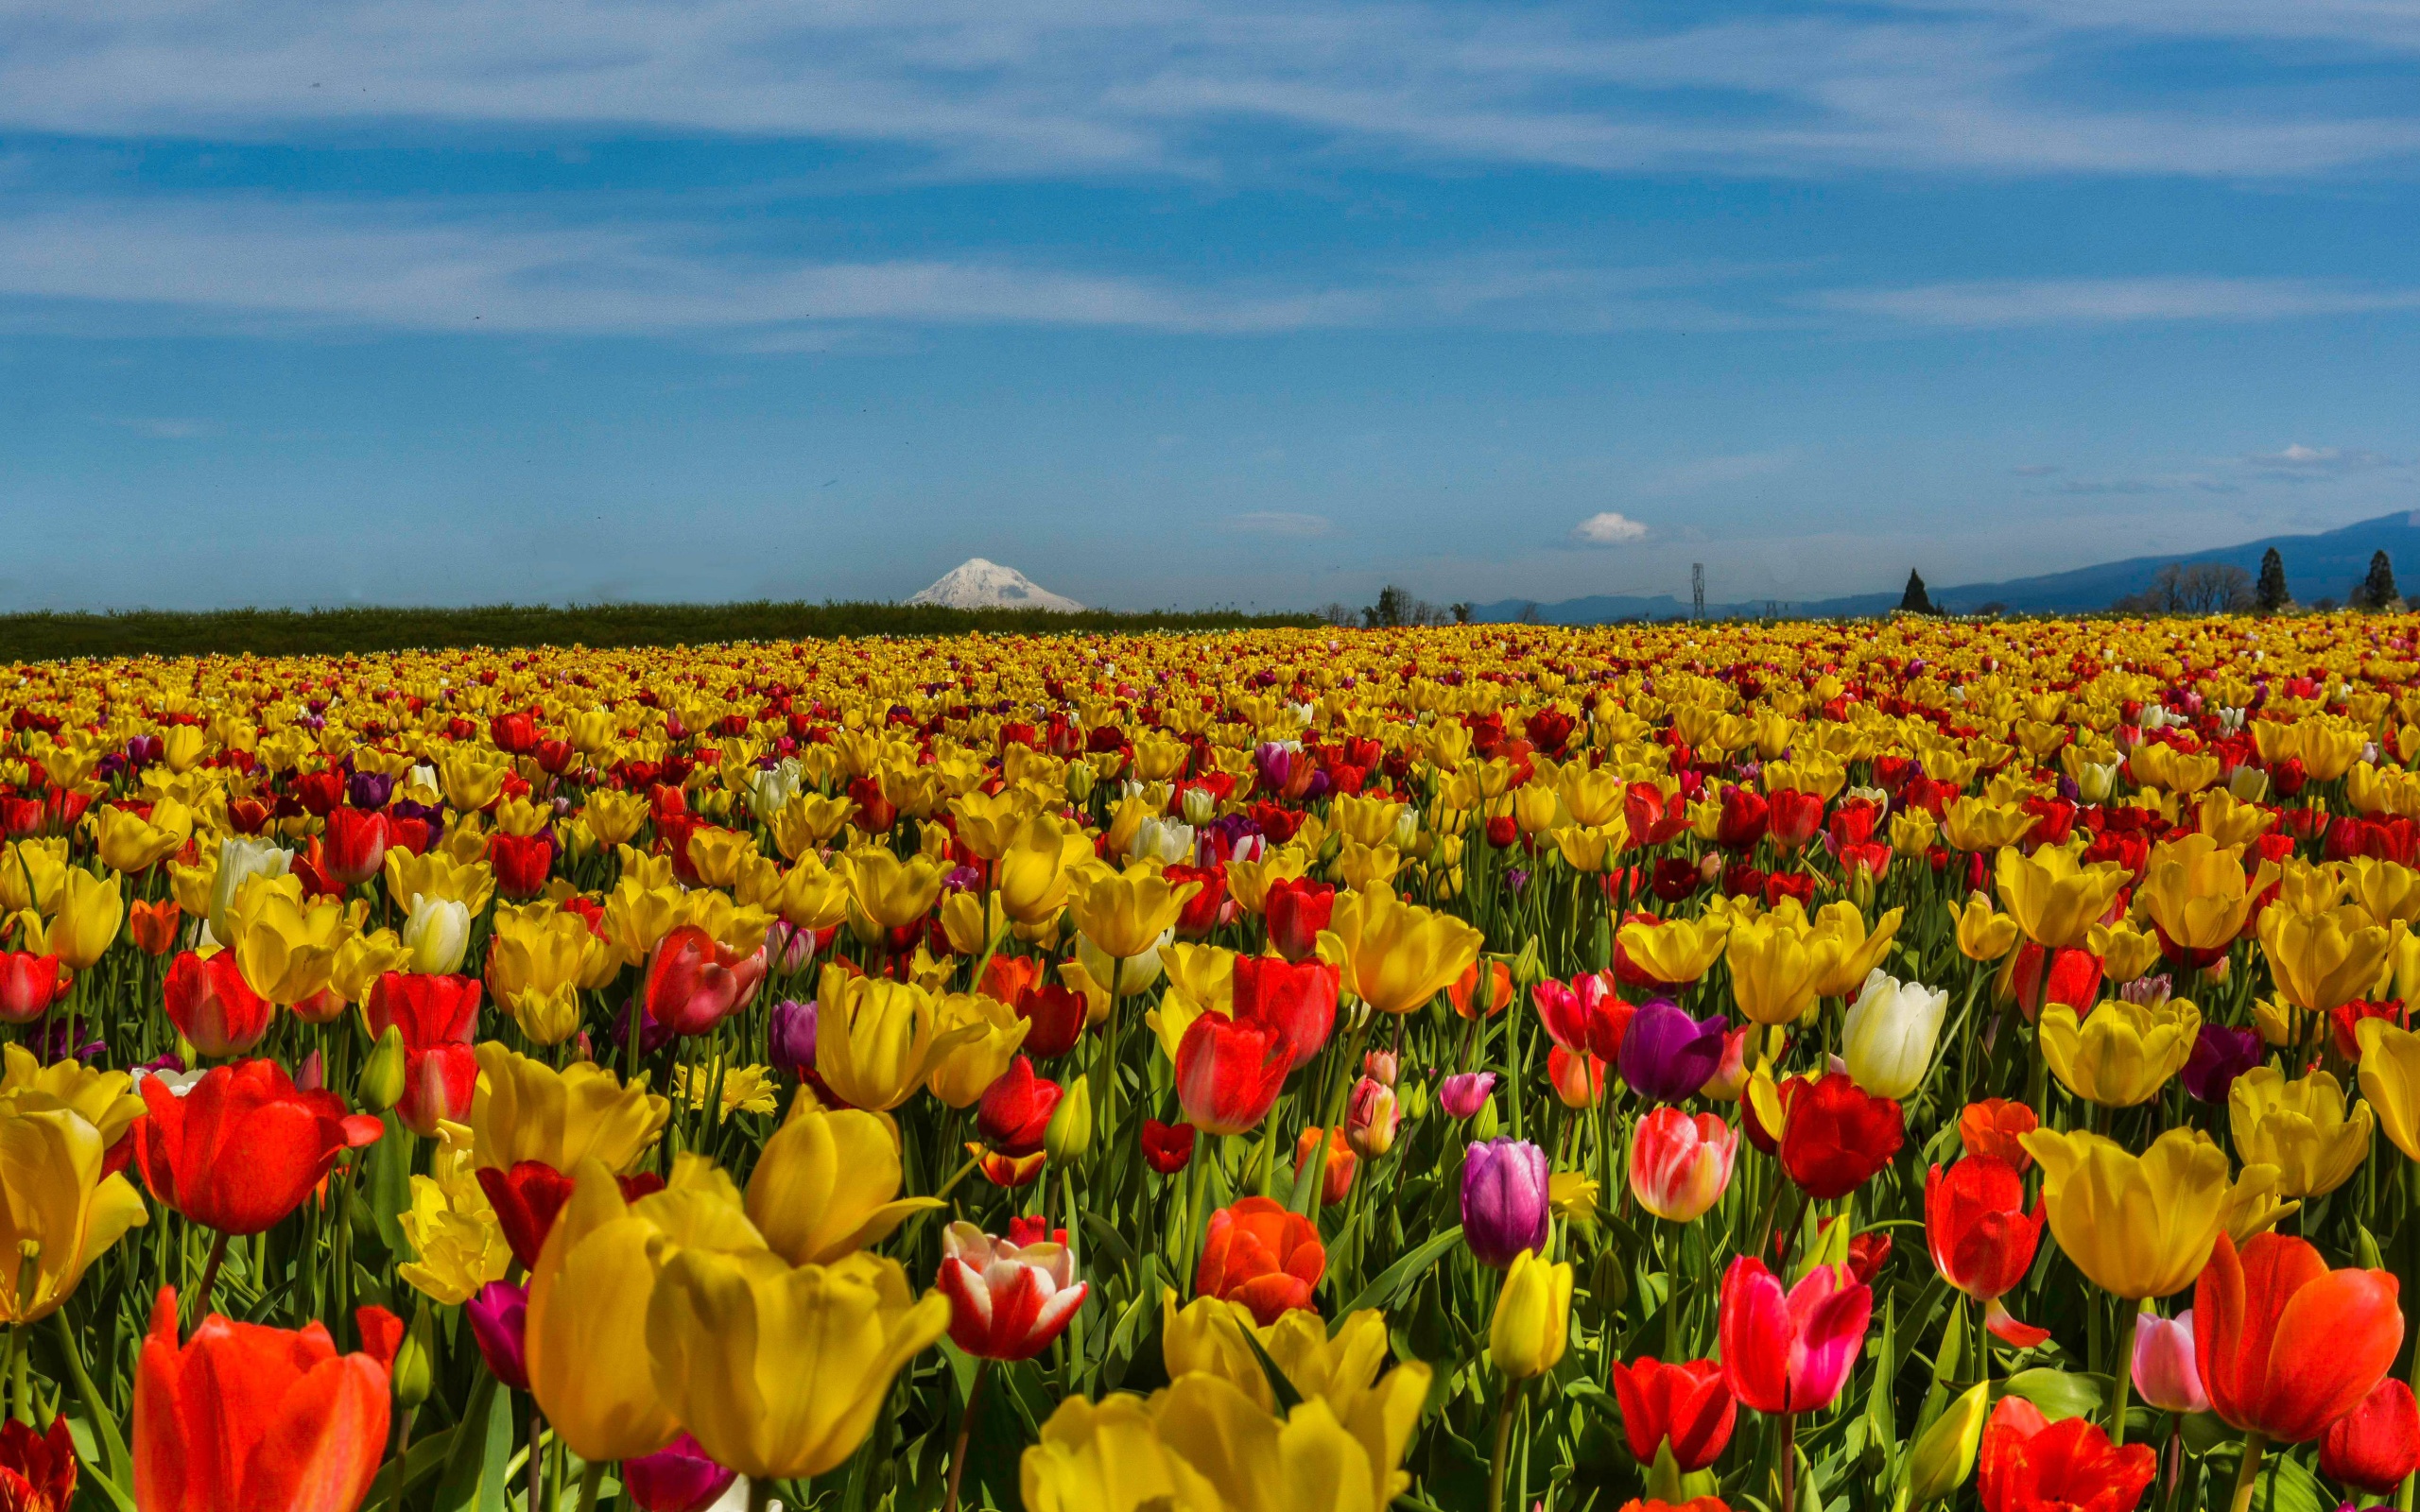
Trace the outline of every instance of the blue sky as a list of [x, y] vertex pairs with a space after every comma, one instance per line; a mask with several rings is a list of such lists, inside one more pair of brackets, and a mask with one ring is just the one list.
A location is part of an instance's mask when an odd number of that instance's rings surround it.
[[1122, 607], [1360, 603], [1390, 579], [1440, 600], [1675, 592], [1702, 560], [1715, 599], [1808, 599], [1897, 585], [1911, 563], [1945, 584], [2337, 524], [2420, 504], [2411, 374], [2419, 369], [2420, 12], [2403, 0], [2047, 0], [1725, 6], [1295, 4], [1266, 9], [1126, 0], [618, 3], [0, 0], [0, 606], [901, 596], [977, 554], [1083, 601]]

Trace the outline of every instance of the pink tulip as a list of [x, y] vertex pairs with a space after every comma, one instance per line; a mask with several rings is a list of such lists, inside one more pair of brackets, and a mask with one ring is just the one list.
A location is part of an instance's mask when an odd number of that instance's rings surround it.
[[1737, 1133], [1724, 1120], [1712, 1114], [1689, 1115], [1675, 1107], [1661, 1107], [1642, 1117], [1634, 1138], [1629, 1167], [1631, 1190], [1642, 1206], [1660, 1218], [1685, 1223], [1699, 1218], [1721, 1197], [1731, 1177], [1737, 1143]]
[[1475, 1117], [1491, 1097], [1496, 1079], [1495, 1073], [1464, 1073], [1447, 1077], [1440, 1084], [1439, 1104], [1450, 1117], [1460, 1120]]
[[2135, 1318], [2131, 1371], [2135, 1394], [2147, 1404], [2163, 1411], [2183, 1414], [2205, 1412], [2210, 1407], [2197, 1366], [2191, 1309], [2172, 1320], [2163, 1319], [2152, 1313], [2138, 1313]]
[[1721, 1284], [1719, 1329], [1724, 1372], [1738, 1401], [1754, 1410], [1777, 1416], [1824, 1408], [1838, 1396], [1859, 1354], [1871, 1318], [1871, 1288], [1851, 1282], [1845, 1266], [1817, 1265], [1788, 1293], [1760, 1259], [1743, 1256], [1734, 1261]]

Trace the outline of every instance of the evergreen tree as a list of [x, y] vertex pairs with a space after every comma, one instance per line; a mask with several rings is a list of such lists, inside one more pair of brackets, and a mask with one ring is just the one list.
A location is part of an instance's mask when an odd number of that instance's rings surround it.
[[1899, 609], [1904, 612], [1929, 614], [1935, 610], [1929, 600], [1925, 584], [1919, 573], [1912, 568]]
[[2282, 611], [2291, 601], [2281, 556], [2273, 546], [2266, 550], [2260, 563], [2255, 593], [2256, 610], [2263, 614], [2273, 614]]
[[2367, 574], [2357, 591], [2356, 604], [2364, 610], [2377, 610], [2392, 607], [2399, 597], [2390, 559], [2386, 552], [2382, 548], [2374, 553]]

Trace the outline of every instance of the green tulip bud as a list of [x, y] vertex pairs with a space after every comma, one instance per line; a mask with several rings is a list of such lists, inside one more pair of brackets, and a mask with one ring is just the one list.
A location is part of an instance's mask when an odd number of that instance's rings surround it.
[[1989, 1383], [1979, 1383], [1956, 1400], [1918, 1438], [1909, 1455], [1909, 1501], [1916, 1506], [1952, 1497], [1974, 1470], [1989, 1403]]
[[1500, 1122], [1495, 1099], [1490, 1098], [1471, 1120], [1472, 1135], [1476, 1141], [1483, 1143], [1497, 1136]]
[[1093, 1138], [1092, 1102], [1089, 1078], [1078, 1077], [1072, 1081], [1046, 1127], [1044, 1143], [1049, 1160], [1054, 1162], [1079, 1161], [1088, 1153]]
[[424, 1303], [417, 1312], [412, 1324], [402, 1342], [392, 1364], [391, 1380], [397, 1402], [407, 1412], [415, 1409], [431, 1396], [434, 1383], [433, 1353], [428, 1339], [431, 1319]]
[[406, 1057], [400, 1026], [389, 1025], [363, 1064], [355, 1086], [355, 1101], [365, 1109], [382, 1113], [393, 1108], [405, 1094], [406, 1076]]

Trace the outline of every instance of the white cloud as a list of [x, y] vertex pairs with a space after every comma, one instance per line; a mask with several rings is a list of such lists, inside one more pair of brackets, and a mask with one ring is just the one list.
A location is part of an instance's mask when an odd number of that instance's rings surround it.
[[2301, 482], [2329, 481], [2350, 474], [2406, 466], [2402, 461], [2373, 451], [2308, 446], [2294, 442], [2274, 453], [2253, 453], [2237, 459], [2238, 464], [2265, 476]]
[[1918, 326], [1966, 330], [2051, 325], [2202, 320], [2252, 321], [2420, 309], [2420, 289], [2370, 288], [2308, 280], [2172, 276], [2134, 278], [2012, 280], [1945, 283], [1898, 288], [1833, 290], [1812, 297], [1814, 306], [1841, 313], [1883, 318]]
[[1650, 533], [1648, 526], [1618, 512], [1603, 510], [1580, 523], [1571, 532], [1574, 543], [1589, 546], [1609, 546], [1628, 544], [1645, 540]]
[[[88, 0], [69, 10], [12, 0], [9, 47], [0, 51], [0, 125], [35, 133], [285, 139], [415, 124], [587, 132], [601, 127], [905, 146], [942, 172], [996, 176], [1137, 171], [1219, 180], [1287, 169], [1288, 158], [1537, 163], [1593, 171], [1820, 172], [1847, 168], [2287, 176], [2344, 168], [2420, 152], [2420, 111], [2385, 82], [2367, 92], [2346, 81], [2406, 65], [2420, 45], [2408, 7], [2387, 0], [2297, 0], [2297, 4], [1927, 0], [1676, 14], [1558, 0], [1520, 7], [1443, 0], [1309, 0], [1287, 7], [1185, 0], [1047, 0], [1009, 8], [959, 0], [579, 0], [535, 9], [520, 0]], [[2263, 69], [2254, 89], [2234, 70], [2135, 66], [2160, 45], [2257, 49]]]
[[1231, 516], [1224, 521], [1225, 529], [1238, 533], [1305, 540], [1334, 534], [1335, 526], [1327, 517], [1314, 513], [1277, 511], [1253, 511]]

